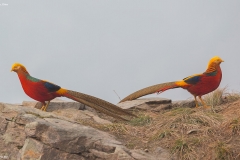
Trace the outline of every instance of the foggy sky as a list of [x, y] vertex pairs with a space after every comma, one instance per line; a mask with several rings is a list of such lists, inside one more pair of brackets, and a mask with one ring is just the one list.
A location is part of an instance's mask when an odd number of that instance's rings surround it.
[[[220, 87], [228, 86], [229, 90], [240, 91], [240, 77], [239, 73], [240, 65], [240, 1], [235, 0], [231, 1], [214, 0], [210, 1], [179, 1], [175, 0], [163, 1], [116, 0], [118, 1], [106, 0], [97, 1], [89, 0], [76, 0], [66, 1], [60, 0], [42, 1], [20, 0], [16, 1], [0, 0], [0, 4], [9, 4], [0, 6], [0, 66], [1, 82], [0, 102], [16, 103], [25, 100], [32, 100], [23, 91], [16, 73], [10, 71], [12, 64], [18, 62], [26, 66], [32, 76], [52, 82], [65, 88], [88, 94], [104, 99], [116, 104], [119, 100], [113, 89], [122, 98], [135, 91], [148, 86], [165, 82], [180, 80], [190, 75], [204, 72], [210, 58], [216, 55], [220, 56], [225, 62], [221, 64], [223, 78]], [[155, 96], [169, 98], [175, 100], [192, 98], [191, 94], [182, 89], [174, 89]]]

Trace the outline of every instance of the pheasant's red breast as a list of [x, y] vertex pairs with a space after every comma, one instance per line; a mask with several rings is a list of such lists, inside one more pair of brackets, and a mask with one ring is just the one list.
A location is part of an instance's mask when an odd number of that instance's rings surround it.
[[220, 66], [218, 66], [215, 72], [213, 72], [211, 73], [216, 75], [207, 74], [209, 73], [204, 73], [200, 76], [200, 80], [195, 84], [189, 85], [186, 89], [192, 94], [196, 96], [201, 96], [211, 92], [218, 88], [218, 87], [220, 84], [222, 78], [222, 74]]
[[30, 97], [37, 101], [44, 102], [44, 101], [48, 101], [60, 96], [55, 92], [49, 92], [49, 89], [45, 87], [44, 82], [40, 80], [32, 77], [27, 77], [31, 75], [20, 74], [22, 73], [18, 74], [20, 81], [22, 85], [22, 87], [25, 93]]

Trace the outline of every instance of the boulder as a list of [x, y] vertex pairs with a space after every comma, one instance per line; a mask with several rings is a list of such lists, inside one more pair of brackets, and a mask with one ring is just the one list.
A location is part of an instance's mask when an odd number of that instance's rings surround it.
[[[77, 102], [71, 101], [65, 101], [57, 98], [50, 101], [49, 105], [47, 109], [48, 112], [51, 112], [55, 110], [62, 109], [67, 109], [69, 108], [79, 110], [83, 110], [85, 109], [85, 105]], [[23, 101], [22, 104], [23, 106], [27, 106], [32, 107], [39, 109], [42, 107], [42, 103], [35, 101]]]
[[175, 159], [173, 160], [178, 159], [174, 156], [171, 156], [167, 150], [161, 147], [157, 147], [153, 153], [157, 158], [158, 156], [158, 160], [162, 160], [173, 159], [171, 160]]
[[84, 160], [86, 159], [82, 156], [65, 152], [54, 148], [49, 147], [49, 146], [44, 144], [39, 141], [32, 138], [27, 138], [25, 141], [24, 145], [20, 152], [20, 156], [19, 158], [23, 160], [26, 159], [30, 159], [34, 160], [38, 159], [49, 160], [58, 160], [63, 159], [80, 160]]
[[[105, 120], [99, 117], [96, 111], [93, 109], [80, 103], [71, 101], [65, 101], [57, 98], [51, 101], [47, 110], [48, 114], [49, 112], [53, 112], [55, 115], [68, 118], [75, 122], [77, 121], [89, 119], [93, 119], [96, 122], [100, 124], [111, 124], [111, 122], [107, 120]], [[23, 101], [22, 105], [20, 106], [25, 106], [39, 109], [43, 106], [42, 105], [40, 102], [32, 101]]]
[[178, 107], [187, 108], [185, 107], [191, 108], [195, 108], [196, 106], [195, 101], [193, 100], [180, 100], [178, 101], [174, 101], [172, 102], [172, 106], [173, 108]]
[[0, 133], [2, 136], [5, 132], [7, 127], [7, 125], [8, 124], [5, 118], [1, 117], [0, 118]]
[[142, 98], [134, 100], [130, 101], [126, 101], [118, 104], [116, 105], [124, 109], [126, 109], [132, 110], [136, 109], [145, 111], [146, 110], [157, 112], [163, 111], [164, 110], [173, 108], [178, 107], [185, 107], [194, 108], [196, 105], [194, 100], [185, 100], [173, 101], [173, 103], [170, 99], [160, 98]]
[[171, 101], [170, 99], [160, 98], [142, 98], [134, 100], [130, 101], [126, 101], [118, 104], [116, 105], [124, 109], [134, 110], [135, 109], [144, 110], [159, 111], [167, 109], [171, 109], [172, 107]]

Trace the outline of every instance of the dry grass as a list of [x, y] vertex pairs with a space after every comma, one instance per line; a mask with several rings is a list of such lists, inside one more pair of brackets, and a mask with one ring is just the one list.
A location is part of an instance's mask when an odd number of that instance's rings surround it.
[[[227, 89], [219, 89], [205, 96], [204, 99], [209, 105], [218, 108], [218, 105], [224, 106], [216, 114], [212, 109], [196, 108], [175, 108], [157, 113], [153, 113], [149, 111], [140, 111], [136, 114], [140, 117], [132, 119], [129, 123], [119, 121], [109, 125], [101, 125], [91, 122], [82, 122], [83, 124], [88, 125], [113, 134], [129, 148], [132, 149], [147, 149], [151, 153], [159, 146], [169, 150], [171, 152], [172, 158], [186, 160], [197, 160], [208, 159], [223, 160], [240, 159], [240, 108], [240, 101], [236, 101], [240, 97], [238, 93], [227, 93]], [[229, 103], [234, 101], [234, 103]]]
[[128, 131], [124, 124], [118, 123], [115, 123], [111, 124], [103, 125], [104, 130], [107, 131], [108, 131], [118, 134], [118, 136], [122, 135], [127, 134]]
[[227, 87], [223, 87], [225, 88], [219, 88], [212, 92], [208, 94], [203, 97], [205, 102], [210, 106], [213, 107], [220, 105], [224, 103], [228, 103], [233, 102], [239, 99], [240, 99], [240, 93], [238, 92], [229, 92]]
[[224, 89], [218, 89], [204, 96], [204, 101], [205, 101], [207, 105], [214, 107], [219, 105], [223, 103], [223, 97], [225, 93], [226, 89], [227, 88], [222, 88]]

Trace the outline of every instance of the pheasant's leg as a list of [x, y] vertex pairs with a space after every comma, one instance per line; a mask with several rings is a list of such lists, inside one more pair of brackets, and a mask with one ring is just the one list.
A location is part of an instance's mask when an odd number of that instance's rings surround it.
[[45, 106], [43, 111], [46, 111], [48, 106], [50, 102], [51, 101], [47, 101], [47, 102]]
[[42, 111], [46, 111], [47, 108], [50, 102], [51, 101], [47, 101], [47, 103], [43, 102], [42, 103], [43, 105], [41, 109]]
[[210, 108], [210, 107], [206, 105], [206, 104], [202, 99], [200, 95], [199, 98], [200, 99], [202, 104], [204, 107], [205, 108]]
[[41, 102], [42, 104], [42, 106], [40, 110], [42, 110], [43, 111], [45, 107], [46, 103], [45, 102]]
[[197, 108], [199, 107], [198, 102], [196, 98], [196, 96], [194, 96], [195, 101], [196, 105], [196, 109]]

